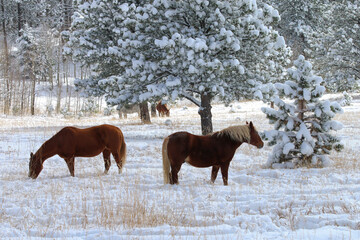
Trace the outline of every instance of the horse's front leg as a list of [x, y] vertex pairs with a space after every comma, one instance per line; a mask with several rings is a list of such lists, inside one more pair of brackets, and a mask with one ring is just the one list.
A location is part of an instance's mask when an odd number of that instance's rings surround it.
[[110, 151], [106, 149], [103, 152], [103, 157], [105, 165], [105, 168], [104, 173], [107, 174], [111, 165], [110, 155]]
[[221, 165], [221, 171], [224, 185], [228, 185], [228, 171], [230, 162], [226, 163], [225, 163]]
[[69, 158], [66, 158], [65, 161], [67, 164], [69, 170], [72, 177], [74, 177], [74, 162], [75, 158], [73, 157]]
[[211, 182], [214, 183], [217, 177], [217, 176], [220, 166], [214, 166], [212, 167], [211, 178]]

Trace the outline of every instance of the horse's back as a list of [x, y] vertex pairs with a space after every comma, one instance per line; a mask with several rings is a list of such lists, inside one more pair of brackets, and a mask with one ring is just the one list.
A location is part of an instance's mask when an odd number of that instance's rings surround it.
[[191, 134], [185, 131], [182, 131], [173, 133], [167, 137], [171, 138], [176, 139], [186, 138], [193, 134]]
[[117, 127], [112, 125], [104, 124], [102, 125], [101, 125], [93, 127], [93, 128], [98, 129], [102, 132], [106, 134], [122, 135], [122, 134], [121, 130]]
[[180, 131], [182, 132], [176, 132], [170, 135], [169, 136], [169, 142], [173, 142], [177, 144], [185, 145], [189, 148], [195, 147], [202, 144], [207, 144], [205, 143], [211, 142], [211, 140], [210, 136], [203, 136], [195, 135], [185, 131]]
[[183, 146], [188, 145], [188, 144], [195, 135], [192, 134], [184, 131], [180, 131], [182, 132], [176, 132], [168, 136], [169, 138], [169, 143], [172, 144], [181, 144]]
[[185, 158], [189, 156], [192, 152], [202, 152], [203, 150], [203, 145], [205, 145], [205, 151], [212, 151], [211, 147], [207, 147], [210, 145], [208, 136], [202, 136], [194, 135], [190, 133], [186, 132], [178, 132], [171, 134], [169, 137], [168, 148], [168, 152], [174, 156], [178, 155], [180, 159], [181, 158]]
[[115, 126], [105, 124], [101, 125], [82, 129], [74, 127], [66, 127], [60, 130], [55, 136], [61, 146], [58, 148], [65, 149], [70, 149], [67, 151], [76, 151], [87, 152], [87, 151], [92, 152], [92, 150], [95, 152], [100, 152], [106, 148], [111, 149], [115, 149], [119, 148], [124, 140], [123, 134], [119, 128]]
[[112, 125], [104, 124], [103, 125], [92, 127], [94, 128], [89, 130], [93, 132], [94, 132], [95, 135], [103, 141], [106, 146], [111, 147], [109, 146], [113, 146], [115, 147], [120, 145], [120, 144], [124, 139], [122, 131], [117, 127]]
[[53, 138], [56, 138], [61, 140], [62, 141], [69, 141], [75, 137], [78, 131], [78, 128], [70, 126], [68, 126], [63, 128], [59, 131], [59, 132], [55, 134]]
[[172, 134], [168, 136], [168, 150], [169, 154], [175, 155], [178, 154], [183, 155], [187, 155], [189, 151], [189, 145], [190, 139], [192, 136], [193, 135], [189, 133], [184, 131], [182, 132], [177, 132]]

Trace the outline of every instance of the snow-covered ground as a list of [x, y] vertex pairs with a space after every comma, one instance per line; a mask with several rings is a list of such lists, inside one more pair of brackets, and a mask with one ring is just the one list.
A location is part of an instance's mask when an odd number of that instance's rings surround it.
[[[92, 239], [279, 239], [360, 239], [360, 164], [358, 159], [360, 138], [360, 101], [355, 99], [352, 105], [343, 109], [345, 113], [335, 118], [346, 126], [338, 133], [346, 147], [343, 152], [331, 154], [332, 163], [330, 167], [313, 169], [303, 168], [293, 170], [269, 169], [263, 167], [271, 150], [268, 146], [260, 150], [245, 144], [238, 149], [229, 169], [229, 186], [223, 186], [220, 173], [215, 184], [210, 184], [210, 168], [200, 169], [184, 164], [179, 174], [179, 186], [163, 185], [161, 151], [162, 139], [173, 132], [183, 130], [200, 135], [200, 118], [195, 107], [174, 106], [171, 110], [171, 125], [164, 124], [167, 118], [154, 118], [152, 125], [142, 125], [134, 114], [125, 120], [119, 120], [117, 116], [66, 119], [59, 117], [0, 117], [0, 238], [32, 239], [37, 238]], [[27, 177], [30, 151], [34, 152], [49, 138], [61, 128], [68, 125], [90, 126], [104, 123], [114, 124], [122, 129], [127, 145], [127, 160], [123, 174], [119, 175], [114, 159], [108, 175], [103, 175], [104, 163], [101, 156], [93, 158], [77, 158], [75, 165], [75, 177], [71, 177], [64, 161], [57, 156], [49, 159], [44, 163], [44, 169], [35, 181]], [[232, 108], [218, 104], [212, 108], [214, 130], [219, 130], [233, 124], [244, 124], [246, 120], [252, 120], [259, 131], [272, 129], [259, 109], [265, 104], [253, 101], [235, 103]]]

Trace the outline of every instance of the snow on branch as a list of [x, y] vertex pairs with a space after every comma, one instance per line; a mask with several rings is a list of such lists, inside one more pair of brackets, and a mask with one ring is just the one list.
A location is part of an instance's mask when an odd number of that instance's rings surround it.
[[201, 102], [192, 96], [188, 93], [184, 91], [183, 91], [179, 94], [182, 96], [192, 102], [199, 107], [201, 106]]

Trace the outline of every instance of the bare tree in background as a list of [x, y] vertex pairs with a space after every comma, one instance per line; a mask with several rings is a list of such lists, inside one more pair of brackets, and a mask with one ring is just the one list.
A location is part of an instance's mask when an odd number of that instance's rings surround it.
[[[10, 88], [11, 80], [9, 76], [10, 62], [8, 44], [8, 37], [6, 29], [6, 21], [5, 17], [3, 17], [2, 22], [3, 44], [4, 42], [4, 59], [5, 57], [4, 69], [5, 89], [6, 89], [4, 95], [4, 114], [8, 114], [10, 109], [11, 99]], [[5, 9], [4, 0], [1, 0], [1, 11], [3, 16], [5, 16]]]

